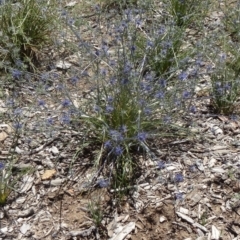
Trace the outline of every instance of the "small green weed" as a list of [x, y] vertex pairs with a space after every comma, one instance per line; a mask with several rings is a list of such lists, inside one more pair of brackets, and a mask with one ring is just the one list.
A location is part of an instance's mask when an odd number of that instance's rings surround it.
[[89, 202], [88, 207], [88, 211], [89, 209], [90, 216], [93, 220], [94, 223], [96, 227], [99, 227], [101, 224], [101, 222], [103, 218], [103, 211], [100, 204], [100, 200], [98, 198], [97, 200], [93, 200]]
[[203, 212], [200, 219], [200, 224], [203, 225], [203, 226], [207, 224], [207, 220], [208, 216], [207, 212]]
[[15, 191], [15, 188], [14, 188], [20, 178], [24, 175], [29, 173], [33, 171], [33, 168], [29, 167], [25, 167], [21, 169], [15, 170], [14, 169], [14, 162], [16, 162], [12, 159], [10, 163], [4, 164], [1, 161], [0, 164], [0, 205], [5, 205], [9, 196], [12, 191]]
[[234, 180], [235, 179], [234, 174], [235, 172], [233, 168], [229, 168], [231, 169], [228, 169], [228, 175], [231, 180]]

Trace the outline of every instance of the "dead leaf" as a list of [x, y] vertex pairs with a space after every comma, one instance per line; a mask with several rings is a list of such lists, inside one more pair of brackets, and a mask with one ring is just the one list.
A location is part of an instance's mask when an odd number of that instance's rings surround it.
[[7, 133], [9, 133], [13, 132], [13, 130], [11, 126], [7, 124], [0, 124], [0, 129], [3, 130]]
[[223, 116], [221, 115], [217, 117], [223, 122], [228, 122], [229, 119], [225, 116]]
[[75, 194], [74, 189], [69, 189], [65, 191], [68, 195], [73, 197]]
[[46, 170], [43, 174], [42, 176], [42, 180], [48, 180], [52, 178], [56, 173], [56, 170], [54, 169], [50, 170]]
[[8, 136], [8, 135], [5, 131], [1, 131], [3, 132], [0, 132], [0, 142], [3, 142]]

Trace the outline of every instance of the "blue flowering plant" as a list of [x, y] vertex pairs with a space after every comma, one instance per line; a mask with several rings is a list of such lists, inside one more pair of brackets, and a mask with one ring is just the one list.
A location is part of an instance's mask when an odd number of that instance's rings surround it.
[[111, 1], [105, 0], [100, 0], [101, 7], [104, 9], [113, 9], [113, 8], [117, 9], [117, 8], [119, 9], [126, 8], [130, 6], [136, 6], [138, 2], [141, 2], [138, 0], [109, 0]]
[[[112, 186], [116, 189], [126, 189], [141, 173], [137, 155], [147, 152], [150, 157], [154, 158], [151, 149], [151, 141], [156, 138], [161, 138], [181, 136], [186, 136], [187, 130], [176, 119], [193, 109], [191, 101], [194, 94], [194, 89], [197, 79], [189, 77], [189, 73], [183, 69], [175, 68], [171, 77], [172, 79], [171, 85], [169, 84], [165, 74], [150, 66], [146, 56], [147, 56], [149, 49], [146, 44], [145, 52], [139, 49], [138, 44], [138, 38], [142, 33], [139, 29], [142, 21], [141, 18], [142, 11], [134, 9], [130, 10], [128, 9], [123, 12], [122, 19], [111, 22], [112, 26], [108, 26], [108, 37], [113, 39], [116, 44], [112, 48], [104, 38], [97, 49], [84, 41], [71, 25], [69, 26], [75, 34], [79, 42], [80, 50], [88, 52], [89, 60], [92, 64], [91, 69], [92, 73], [91, 80], [93, 82], [91, 92], [88, 97], [85, 104], [78, 109], [82, 114], [72, 119], [73, 122], [79, 122], [86, 127], [86, 131], [95, 146], [101, 146], [95, 162], [102, 172], [106, 169], [108, 182], [108, 186]], [[159, 39], [159, 44], [170, 49], [172, 47], [171, 43], [176, 35], [169, 35], [167, 39]], [[175, 59], [168, 60], [167, 64], [169, 69], [175, 64]]]
[[240, 39], [240, 9], [240, 3], [238, 0], [230, 5], [229, 4], [222, 6], [220, 3], [219, 6], [224, 14], [223, 23], [224, 21], [224, 26], [226, 31], [229, 35], [232, 41], [236, 43], [239, 43]]
[[229, 49], [228, 54], [224, 52], [219, 52], [215, 59], [216, 59], [216, 68], [213, 69], [210, 74], [212, 87], [211, 97], [212, 105], [217, 113], [229, 115], [235, 114], [238, 110], [238, 105], [237, 100], [239, 96], [240, 86], [240, 63], [239, 52], [233, 44], [229, 44]]
[[[200, 14], [201, 10], [192, 7], [194, 1], [185, 1], [173, 0], [165, 2], [165, 9], [167, 10], [167, 14], [163, 14], [158, 18], [147, 24], [141, 18], [136, 21], [138, 28], [146, 31], [139, 31], [136, 37], [136, 43], [137, 47], [135, 56], [146, 57], [146, 65], [145, 71], [153, 71], [159, 77], [163, 77], [167, 79], [172, 77], [178, 69], [184, 68], [186, 69], [189, 65], [186, 60], [193, 58], [198, 48], [193, 48], [190, 44], [186, 47], [187, 40], [186, 30], [188, 26], [187, 19], [192, 23], [191, 19], [197, 15], [199, 15], [198, 22], [202, 22], [204, 18], [205, 14]], [[200, 24], [194, 28], [199, 31], [203, 24]], [[183, 20], [183, 24], [179, 22]], [[144, 29], [148, 29], [148, 32]]]
[[193, 0], [169, 0], [171, 1], [167, 1], [164, 3], [168, 6], [168, 10], [170, 15], [173, 19], [178, 27], [184, 28], [188, 27], [194, 23], [194, 24], [198, 23], [199, 24], [206, 14], [208, 9], [209, 1]]
[[57, 14], [54, 0], [48, 1], [24, 0], [15, 1], [9, 0], [0, 6], [0, 45], [2, 49], [0, 55], [0, 68], [6, 69], [12, 67], [12, 64], [16, 66], [19, 60], [24, 61], [28, 65], [33, 66], [37, 64], [38, 58], [42, 48], [52, 40], [50, 37], [54, 31], [57, 18]]

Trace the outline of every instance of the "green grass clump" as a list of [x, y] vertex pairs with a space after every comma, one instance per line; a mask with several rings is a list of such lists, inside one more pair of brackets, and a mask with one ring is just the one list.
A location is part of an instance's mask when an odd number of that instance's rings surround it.
[[0, 67], [5, 69], [16, 63], [19, 60], [23, 61], [33, 67], [38, 63], [38, 58], [42, 48], [51, 42], [51, 35], [53, 34], [55, 27], [55, 23], [57, 16], [56, 4], [54, 0], [49, 1], [25, 0], [20, 0], [15, 3], [12, 1], [8, 1], [4, 4], [0, 6], [0, 44], [1, 48], [0, 55]]
[[2, 206], [6, 204], [9, 196], [10, 195], [12, 191], [18, 192], [18, 189], [17, 191], [16, 186], [18, 186], [18, 182], [21, 177], [25, 175], [33, 172], [33, 168], [29, 167], [25, 167], [21, 169], [16, 168], [14, 167], [14, 163], [16, 163], [16, 161], [12, 159], [12, 160], [5, 164], [1, 162], [0, 163], [0, 206]]
[[239, 111], [239, 107], [237, 101], [240, 95], [240, 62], [239, 51], [236, 45], [230, 42], [224, 43], [224, 45], [226, 52], [222, 52], [216, 56], [215, 61], [216, 67], [210, 75], [211, 79], [212, 87], [212, 100], [213, 106], [216, 112], [221, 114], [228, 115], [235, 114]]

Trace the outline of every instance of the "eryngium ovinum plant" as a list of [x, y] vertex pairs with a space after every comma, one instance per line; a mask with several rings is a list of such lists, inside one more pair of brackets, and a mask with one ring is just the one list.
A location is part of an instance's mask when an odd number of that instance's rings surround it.
[[[182, 59], [193, 57], [192, 53], [189, 51], [181, 51], [184, 46], [186, 49], [187, 40], [185, 37], [186, 30], [190, 28], [196, 30], [196, 32], [201, 32], [203, 25], [203, 20], [207, 13], [209, 2], [207, 1], [198, 1], [188, 0], [181, 1], [179, 0], [173, 0], [169, 1], [164, 1], [162, 7], [166, 10], [162, 12], [160, 17], [153, 16], [150, 10], [149, 12], [143, 14], [144, 18], [149, 20], [148, 28], [143, 27], [142, 34], [138, 34], [137, 44], [137, 48], [136, 52], [140, 52], [140, 55], [146, 55], [147, 63], [150, 68], [154, 72], [157, 77], [164, 77], [166, 78], [176, 71], [176, 68], [181, 68], [180, 64]], [[144, 24], [140, 19], [135, 19], [140, 29]], [[145, 50], [146, 39], [148, 46], [148, 51]]]
[[[176, 69], [175, 63], [175, 74], [171, 74], [171, 79], [160, 76], [151, 67], [147, 66], [146, 56], [151, 49], [151, 45], [148, 44], [148, 38], [154, 38], [155, 35], [146, 37], [145, 48], [144, 54], [139, 55], [136, 43], [137, 43], [138, 35], [142, 34], [139, 25], [139, 12], [137, 9], [127, 13], [125, 12], [121, 21], [117, 21], [106, 27], [108, 36], [116, 44], [110, 48], [109, 43], [103, 39], [97, 49], [84, 41], [75, 29], [75, 25], [69, 25], [80, 43], [79, 48], [82, 53], [86, 50], [90, 57], [93, 86], [92, 91], [85, 104], [81, 104], [80, 110], [81, 116], [72, 120], [74, 121], [81, 122], [83, 126], [88, 126], [88, 131], [96, 143], [100, 143], [99, 153], [96, 159], [96, 165], [101, 168], [98, 172], [99, 175], [104, 174], [103, 180], [98, 183], [106, 187], [110, 182], [114, 188], [125, 189], [130, 185], [137, 175], [138, 171], [140, 167], [137, 154], [142, 151], [146, 151], [153, 160], [157, 160], [151, 150], [151, 142], [155, 140], [158, 141], [167, 137], [185, 136], [186, 132], [182, 124], [181, 118], [185, 113], [195, 109], [191, 101], [196, 80], [195, 78], [190, 78], [188, 72], [183, 69]], [[174, 28], [166, 26], [165, 35]], [[172, 62], [177, 62], [176, 58], [165, 61]], [[149, 69], [146, 73], [143, 69]], [[170, 34], [168, 36], [179, 36]], [[170, 42], [174, 39], [168, 39]]]
[[219, 49], [217, 56], [215, 58], [215, 67], [212, 71], [210, 76], [212, 85], [212, 100], [213, 106], [216, 112], [222, 114], [229, 115], [236, 114], [239, 110], [239, 105], [237, 101], [239, 97], [240, 85], [240, 61], [238, 44], [231, 41], [225, 41], [224, 46], [224, 52]]
[[55, 29], [56, 25], [55, 24], [58, 19], [56, 4], [55, 0], [45, 1], [47, 0], [23, 0], [15, 1], [9, 0], [0, 5], [0, 69], [6, 69], [18, 64], [19, 60], [21, 60], [33, 69], [34, 69], [38, 62], [38, 57], [43, 47], [44, 47], [51, 42], [51, 35]]
[[173, 19], [178, 27], [185, 27], [201, 25], [201, 23], [204, 18], [208, 12], [208, 7], [210, 3], [209, 1], [193, 0], [166, 0], [168, 1], [164, 1], [164, 2], [167, 7], [168, 14], [170, 14]]

